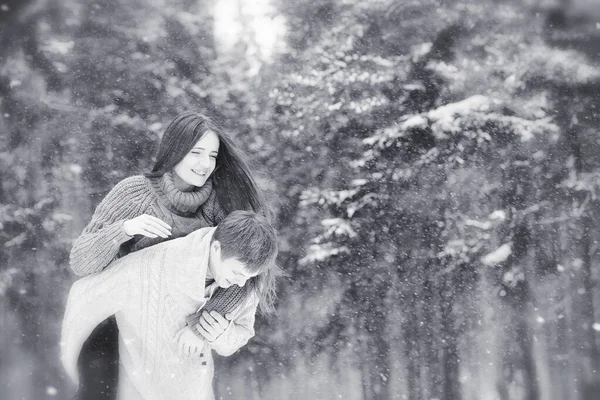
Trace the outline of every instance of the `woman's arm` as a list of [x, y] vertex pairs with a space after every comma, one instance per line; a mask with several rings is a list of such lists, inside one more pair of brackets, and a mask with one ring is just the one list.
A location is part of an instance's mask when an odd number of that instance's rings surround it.
[[81, 235], [75, 240], [70, 256], [70, 267], [76, 275], [82, 276], [102, 271], [112, 261], [117, 257], [121, 245], [133, 237], [126, 234], [123, 228], [123, 223], [127, 220], [140, 215], [148, 208], [152, 198], [145, 178], [141, 176], [133, 176], [118, 183], [107, 195], [97, 207], [91, 221], [86, 227]]

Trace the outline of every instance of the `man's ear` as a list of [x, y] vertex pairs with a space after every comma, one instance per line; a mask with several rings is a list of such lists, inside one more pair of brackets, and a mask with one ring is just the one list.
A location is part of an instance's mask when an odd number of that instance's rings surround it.
[[214, 240], [211, 245], [211, 249], [215, 254], [219, 255], [221, 250], [221, 246], [219, 241], [218, 240]]

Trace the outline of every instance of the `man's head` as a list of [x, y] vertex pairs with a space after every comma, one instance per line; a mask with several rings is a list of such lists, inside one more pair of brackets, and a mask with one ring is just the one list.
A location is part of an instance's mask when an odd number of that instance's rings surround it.
[[263, 273], [274, 267], [276, 255], [278, 251], [276, 234], [274, 229], [266, 219], [260, 215], [250, 211], [233, 211], [216, 227], [210, 247], [209, 268], [218, 285], [225, 288], [235, 284], [239, 286], [244, 286], [247, 280]]

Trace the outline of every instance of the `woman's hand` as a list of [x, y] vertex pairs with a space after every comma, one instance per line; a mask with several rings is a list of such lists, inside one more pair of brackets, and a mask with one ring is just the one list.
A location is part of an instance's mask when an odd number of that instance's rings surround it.
[[227, 328], [230, 322], [230, 316], [231, 315], [227, 314], [227, 318], [223, 317], [222, 315], [215, 311], [208, 312], [204, 311], [201, 316], [199, 320], [199, 324], [196, 325], [196, 328], [203, 337], [210, 342], [214, 342]]
[[195, 334], [190, 327], [186, 326], [177, 332], [175, 339], [179, 353], [183, 355], [196, 356], [203, 356], [202, 352], [205, 344], [204, 341]]
[[147, 214], [143, 214], [139, 216], [128, 220], [123, 223], [123, 229], [126, 234], [130, 236], [138, 235], [142, 235], [150, 238], [154, 238], [158, 237], [167, 238], [171, 235], [171, 227], [166, 223], [160, 219]]

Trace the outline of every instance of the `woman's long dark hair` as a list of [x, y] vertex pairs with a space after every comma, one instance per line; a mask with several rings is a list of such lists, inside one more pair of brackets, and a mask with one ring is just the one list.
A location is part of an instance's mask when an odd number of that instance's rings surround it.
[[[218, 202], [226, 215], [235, 210], [250, 210], [262, 215], [272, 222], [273, 218], [273, 213], [269, 204], [253, 178], [252, 173], [241, 152], [221, 126], [209, 117], [201, 113], [193, 111], [187, 111], [174, 118], [167, 128], [159, 145], [156, 161], [151, 172], [144, 174], [150, 178], [157, 178], [172, 170], [192, 149], [197, 142], [209, 131], [215, 132], [219, 138], [220, 144], [215, 169], [212, 174], [213, 188], [216, 192]], [[278, 267], [274, 266], [253, 278], [250, 285], [245, 285], [244, 290], [256, 290], [260, 301], [260, 308], [263, 313], [268, 314], [274, 311], [276, 280], [282, 273]]]
[[186, 111], [174, 118], [168, 126], [159, 145], [156, 161], [152, 170], [145, 176], [157, 178], [172, 170], [192, 149], [197, 142], [208, 132], [212, 131], [218, 136], [220, 143], [215, 169], [211, 177], [219, 203], [226, 215], [235, 210], [251, 210], [264, 215], [271, 220], [273, 216], [264, 196], [259, 189], [252, 175], [251, 170], [240, 151], [232, 140], [219, 124], [209, 117], [201, 113], [193, 111]]

